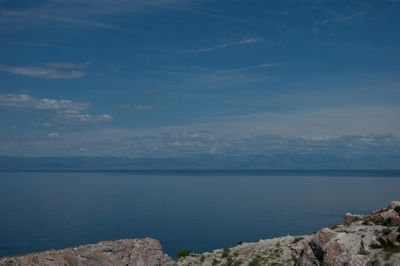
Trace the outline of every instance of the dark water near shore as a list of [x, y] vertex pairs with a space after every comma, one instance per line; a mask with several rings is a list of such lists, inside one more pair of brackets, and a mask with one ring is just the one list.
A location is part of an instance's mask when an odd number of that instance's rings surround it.
[[240, 171], [201, 171], [113, 172], [46, 172], [0, 173], [0, 256], [12, 255], [49, 249], [55, 249], [78, 245], [123, 238], [138, 238], [147, 236], [159, 239], [167, 253], [173, 257], [180, 248], [188, 248], [196, 252], [211, 250], [217, 248], [236, 245], [237, 241], [256, 241], [260, 239], [283, 235], [309, 233], [329, 225], [340, 223], [342, 215], [347, 211], [363, 213], [386, 206], [392, 200], [400, 200], [400, 171], [394, 171]]

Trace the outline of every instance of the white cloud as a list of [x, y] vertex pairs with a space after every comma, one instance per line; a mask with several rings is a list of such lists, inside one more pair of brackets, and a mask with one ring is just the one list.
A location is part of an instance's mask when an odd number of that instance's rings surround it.
[[56, 132], [52, 132], [48, 134], [48, 138], [52, 139], [56, 139], [60, 138], [60, 134]]
[[86, 62], [79, 63], [63, 62], [50, 63], [43, 65], [50, 68], [63, 69], [79, 69], [84, 68], [90, 65], [91, 65], [91, 63], [90, 61], [86, 61]]
[[248, 45], [258, 43], [263, 41], [263, 39], [261, 38], [247, 38], [237, 41], [233, 42], [229, 42], [220, 44], [210, 47], [202, 48], [196, 51], [200, 53], [205, 52], [210, 52], [218, 49], [222, 49], [227, 48], [232, 46], [243, 45]]
[[25, 94], [0, 94], [0, 108], [4, 109], [15, 110], [19, 109], [20, 110], [63, 110], [67, 109], [72, 110], [85, 110], [90, 108], [90, 103], [75, 102], [68, 100], [63, 99], [59, 100], [43, 98], [43, 99], [36, 98]]
[[333, 108], [322, 108], [306, 110], [294, 112], [275, 112], [233, 116], [225, 116], [217, 117], [196, 125], [193, 125], [192, 128], [200, 129], [205, 128], [212, 128], [215, 132], [219, 132], [224, 135], [238, 136], [239, 135], [253, 135], [274, 134], [286, 136], [333, 136], [352, 135], [375, 134], [396, 134], [400, 135], [400, 124], [397, 122], [400, 114], [400, 108], [396, 106], [370, 106], [348, 107], [342, 107]]
[[[24, 94], [0, 94], [0, 109], [10, 110], [26, 110], [24, 111], [32, 110], [53, 111], [57, 114], [53, 119], [57, 122], [72, 124], [79, 123], [86, 123], [109, 122], [113, 120], [112, 116], [110, 114], [92, 115], [86, 112], [91, 107], [91, 103], [80, 102], [76, 102], [69, 100], [62, 99], [60, 100], [43, 98], [41, 99]], [[51, 126], [51, 123], [47, 122], [42, 124], [42, 126], [47, 127]]]
[[113, 117], [109, 114], [101, 114], [103, 115], [99, 115], [95, 117], [95, 120], [101, 122], [109, 122], [113, 120]]
[[151, 111], [153, 110], [153, 106], [149, 105], [138, 105], [126, 104], [122, 104], [118, 107], [121, 109], [126, 110], [133, 110], [146, 112]]
[[315, 26], [322, 26], [326, 24], [331, 23], [343, 22], [351, 20], [356, 18], [359, 17], [365, 16], [367, 13], [368, 12], [362, 11], [353, 13], [349, 15], [347, 14], [343, 14], [333, 10], [329, 10], [330, 18], [326, 18], [315, 22], [314, 25]]
[[57, 120], [59, 121], [63, 121], [67, 123], [87, 123], [92, 121], [93, 117], [89, 114], [85, 113], [81, 113], [80, 111], [76, 110], [64, 110], [57, 112]]
[[151, 111], [153, 109], [152, 106], [148, 105], [136, 105], [135, 108], [136, 110], [143, 111]]
[[121, 26], [120, 23], [116, 23], [114, 19], [107, 18], [107, 16], [124, 15], [156, 9], [173, 9], [188, 12], [194, 12], [188, 6], [192, 4], [192, 1], [178, 0], [117, 0], [56, 0], [50, 0], [46, 1], [35, 1], [22, 4], [25, 7], [16, 9], [12, 7], [9, 8], [5, 7], [0, 11], [0, 24], [10, 26], [3, 29], [3, 30], [38, 27], [42, 28], [57, 27], [61, 26], [85, 28], [93, 28], [123, 31], [132, 31], [132, 29]]
[[52, 125], [52, 124], [48, 122], [44, 122], [40, 124], [44, 127], [51, 127]]
[[258, 69], [269, 68], [273, 67], [273, 64], [267, 63], [262, 63], [264, 64], [259, 64], [254, 66], [239, 68], [226, 71], [229, 72], [240, 72], [252, 70]]
[[91, 63], [89, 62], [74, 64], [76, 63], [52, 63], [39, 66], [13, 66], [2, 64], [0, 64], [0, 71], [14, 74], [36, 78], [55, 79], [74, 79], [84, 77], [87, 73], [84, 71], [82, 69], [88, 66]]
[[56, 117], [58, 121], [71, 124], [84, 124], [102, 122], [110, 122], [114, 119], [113, 118], [110, 114], [92, 115], [87, 113], [84, 113], [78, 110], [63, 110], [57, 112], [57, 117]]

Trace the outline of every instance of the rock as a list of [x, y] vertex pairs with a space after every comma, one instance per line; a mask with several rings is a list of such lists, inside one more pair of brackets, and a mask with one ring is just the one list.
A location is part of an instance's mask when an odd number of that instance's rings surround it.
[[392, 201], [389, 206], [390, 209], [395, 209], [396, 207], [400, 207], [400, 201]]
[[392, 231], [387, 237], [388, 241], [390, 244], [390, 245], [395, 246], [400, 246], [400, 233], [396, 231]]
[[354, 222], [363, 220], [365, 217], [365, 215], [352, 214], [348, 212], [344, 215], [343, 220], [343, 224], [347, 226]]
[[318, 261], [322, 262], [326, 253], [325, 249], [325, 245], [333, 238], [338, 234], [334, 231], [328, 228], [323, 228], [325, 229], [320, 230], [310, 242], [309, 245], [313, 252], [315, 257]]
[[31, 265], [50, 265], [54, 266], [75, 265], [100, 265], [98, 266], [112, 265], [119, 266], [134, 265], [143, 266], [174, 265], [174, 261], [167, 255], [163, 253], [159, 240], [147, 238], [145, 239], [121, 240], [101, 242], [97, 244], [80, 246], [75, 248], [70, 248], [62, 250], [52, 250], [39, 253], [7, 258], [0, 258], [0, 265], [14, 266]]
[[381, 224], [387, 226], [385, 225], [395, 226], [399, 226], [400, 224], [400, 214], [396, 211], [392, 209], [391, 209], [373, 214], [367, 218], [375, 224]]

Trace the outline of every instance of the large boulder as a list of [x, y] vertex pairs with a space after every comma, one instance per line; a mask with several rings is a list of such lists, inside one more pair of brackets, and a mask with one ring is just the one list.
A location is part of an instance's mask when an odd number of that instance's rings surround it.
[[0, 258], [0, 265], [11, 266], [21, 266], [25, 265], [36, 266], [47, 266], [62, 266], [66, 265], [73, 266], [75, 265], [104, 266], [108, 265], [123, 266], [129, 265], [144, 266], [174, 265], [173, 260], [163, 252], [160, 242], [154, 239], [147, 238], [141, 239], [106, 241], [91, 245], [85, 245], [74, 248], [70, 248], [62, 250], [51, 250], [43, 252], [14, 257]]
[[352, 214], [348, 212], [344, 215], [343, 220], [343, 224], [347, 226], [354, 222], [363, 220], [365, 217], [365, 215], [353, 214]]
[[382, 211], [373, 214], [367, 218], [375, 224], [381, 224], [387, 226], [387, 225], [392, 226], [399, 226], [400, 224], [400, 214], [396, 211], [393, 209], [390, 209]]

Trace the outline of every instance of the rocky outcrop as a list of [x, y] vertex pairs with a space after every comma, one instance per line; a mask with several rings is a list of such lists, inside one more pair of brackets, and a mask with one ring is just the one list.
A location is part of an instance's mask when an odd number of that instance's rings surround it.
[[400, 265], [400, 202], [396, 201], [391, 203], [388, 208], [382, 209], [367, 215], [358, 215], [346, 213], [343, 218], [343, 224], [332, 228], [324, 228], [314, 234], [299, 236], [287, 236], [250, 243], [242, 243], [234, 247], [221, 249], [199, 254], [192, 254], [174, 261], [162, 251], [160, 243], [156, 240], [147, 238], [143, 239], [108, 241], [92, 245], [88, 245], [56, 251], [52, 250], [44, 252], [16, 257], [0, 258], [0, 265], [136, 265], [173, 265], [177, 266], [200, 265], [206, 266], [221, 265], [232, 266], [247, 265], [251, 266], [268, 265], [289, 265], [306, 266], [310, 265], [333, 266], [351, 266], [355, 265], [364, 266], [391, 266]]
[[229, 249], [219, 249], [209, 253], [196, 254], [180, 259], [176, 264], [180, 266], [195, 265], [211, 266], [216, 265], [264, 265], [329, 266], [373, 266], [377, 265], [388, 266], [400, 265], [400, 229], [399, 225], [400, 213], [400, 202], [392, 202], [388, 208], [377, 211], [369, 215], [361, 215], [346, 213], [343, 218], [343, 224], [332, 228], [324, 228], [314, 234], [294, 237], [289, 236], [266, 240], [261, 240], [256, 243], [245, 243]]
[[60, 250], [51, 250], [44, 252], [25, 255], [16, 257], [0, 258], [0, 265], [11, 266], [39, 265], [60, 266], [86, 265], [101, 266], [111, 265], [119, 266], [134, 265], [143, 266], [174, 265], [174, 261], [169, 256], [164, 253], [158, 240], [147, 238], [143, 239], [123, 240], [101, 242], [97, 244], [80, 246], [75, 248], [71, 248]]

